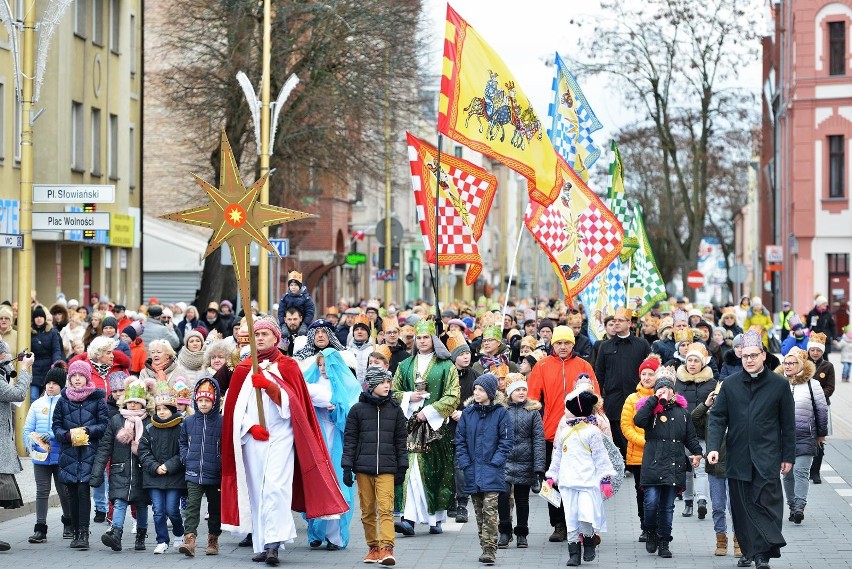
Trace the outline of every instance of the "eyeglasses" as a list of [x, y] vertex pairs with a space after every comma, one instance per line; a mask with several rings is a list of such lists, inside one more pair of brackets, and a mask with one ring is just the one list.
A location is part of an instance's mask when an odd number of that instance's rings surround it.
[[761, 356], [763, 352], [757, 352], [759, 353], [751, 354], [742, 354], [741, 359], [746, 360], [755, 360], [760, 356]]
[[798, 362], [794, 361], [789, 362], [785, 361], [783, 363], [784, 366], [790, 366], [797, 365]]

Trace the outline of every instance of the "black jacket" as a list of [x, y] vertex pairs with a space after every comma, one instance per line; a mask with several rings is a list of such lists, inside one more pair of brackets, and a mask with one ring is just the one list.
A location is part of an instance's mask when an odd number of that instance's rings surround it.
[[[33, 324], [32, 330], [30, 351], [34, 354], [35, 358], [32, 368], [32, 385], [38, 386], [43, 388], [45, 384], [45, 377], [51, 366], [55, 362], [63, 359], [62, 344], [60, 337], [57, 331], [53, 328], [47, 329], [45, 324], [41, 327], [35, 327]], [[21, 345], [24, 340], [19, 337], [19, 346], [23, 349], [26, 345]]]
[[512, 424], [514, 436], [512, 448], [506, 463], [505, 470], [506, 482], [510, 484], [531, 485], [535, 482], [537, 473], [544, 474], [547, 468], [545, 461], [545, 443], [543, 423], [541, 413], [542, 406], [540, 402], [528, 400], [522, 403], [509, 402], [507, 407]]
[[614, 426], [620, 425], [621, 410], [627, 397], [635, 392], [639, 366], [651, 351], [651, 347], [644, 339], [629, 335], [624, 338], [616, 337], [601, 343], [594, 368], [597, 381], [601, 388], [606, 405], [605, 409], [607, 415]]
[[206, 415], [199, 410], [196, 399], [198, 389], [202, 382], [201, 377], [196, 384], [193, 398], [194, 414], [184, 419], [180, 426], [179, 447], [181, 461], [185, 469], [185, 479], [200, 485], [221, 485], [221, 440], [223, 417], [218, 411], [220, 403], [220, 395], [218, 385], [215, 379], [204, 377], [214, 384], [215, 399], [212, 410]]
[[[123, 443], [116, 438], [116, 434], [124, 427], [125, 419], [120, 414], [116, 414], [109, 421], [104, 436], [98, 446], [97, 452], [90, 481], [90, 486], [97, 487], [103, 483], [105, 466], [109, 460], [109, 500], [122, 499], [128, 502], [147, 501], [147, 494], [143, 487], [143, 477], [141, 464], [138, 457], [132, 453], [130, 444]], [[142, 424], [147, 426], [150, 422], [149, 418], [145, 417]]]
[[[167, 421], [161, 421], [155, 414], [146, 427], [139, 443], [138, 453], [143, 470], [143, 486], [147, 489], [153, 488], [165, 490], [183, 490], [187, 487], [184, 478], [184, 468], [180, 458], [179, 437], [182, 418], [179, 414], [174, 414]], [[167, 473], [163, 475], [157, 474], [156, 469], [163, 464], [167, 467]]]
[[730, 349], [723, 357], [723, 363], [720, 372], [719, 377], [722, 381], [729, 376], [739, 372], [743, 371], [742, 363], [741, 359], [736, 356], [734, 349]]
[[[62, 442], [59, 460], [60, 476], [64, 483], [88, 483], [92, 473], [92, 468], [100, 439], [102, 438], [109, 420], [105, 400], [105, 391], [96, 388], [83, 402], [74, 402], [67, 398], [65, 388], [54, 410], [52, 429], [56, 439]], [[89, 445], [74, 447], [66, 438], [66, 434], [75, 427], [87, 427], [90, 443]]]
[[796, 450], [794, 402], [788, 381], [764, 365], [764, 369], [753, 378], [748, 372], [742, 371], [726, 378], [710, 412], [707, 443], [708, 452], [719, 451], [723, 436], [727, 444], [726, 477], [746, 481], [752, 481], [754, 469], [763, 480], [771, 480], [779, 476], [781, 462], [795, 463]]
[[640, 483], [644, 485], [659, 485], [685, 487], [686, 472], [691, 468], [683, 449], [685, 445], [691, 455], [701, 455], [702, 451], [691, 416], [686, 409], [686, 401], [679, 393], [673, 401], [669, 401], [665, 407], [659, 406], [659, 400], [655, 394], [636, 402], [637, 411], [633, 423], [645, 431], [645, 445], [643, 454]]
[[392, 355], [389, 364], [389, 370], [392, 375], [395, 374], [396, 369], [401, 362], [412, 355], [405, 344], [402, 340], [398, 340], [396, 346], [389, 346]]
[[573, 349], [576, 354], [588, 362], [593, 366], [596, 364], [592, 357], [593, 353], [593, 347], [588, 337], [582, 334], [575, 335], [575, 344]]
[[373, 475], [384, 474], [402, 474], [408, 469], [407, 438], [407, 423], [399, 403], [391, 396], [384, 398], [378, 398], [362, 392], [357, 403], [349, 409], [344, 434], [344, 443], [341, 464], [343, 469], [350, 469], [354, 472]]

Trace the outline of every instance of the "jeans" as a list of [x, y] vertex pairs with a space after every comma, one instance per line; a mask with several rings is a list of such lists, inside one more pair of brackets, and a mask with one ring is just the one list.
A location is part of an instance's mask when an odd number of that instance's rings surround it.
[[[715, 533], [720, 534], [727, 534], [726, 514], [729, 508], [727, 492], [727, 478], [719, 477], [712, 475], [708, 475], [709, 488], [712, 507], [712, 515]], [[734, 530], [732, 521], [732, 532]]]
[[703, 462], [697, 467], [692, 467], [692, 471], [686, 472], [686, 482], [683, 497], [685, 501], [690, 500], [696, 500], [707, 499], [709, 495], [707, 474], [704, 468]]
[[394, 494], [394, 475], [389, 473], [374, 475], [362, 473], [356, 473], [357, 486], [361, 513], [361, 519], [368, 547], [393, 547], [395, 543], [395, 538], [393, 514]]
[[36, 487], [36, 523], [46, 523], [52, 479], [59, 497], [63, 516], [70, 519], [70, 501], [67, 487], [60, 477], [60, 470], [58, 464], [54, 465], [48, 465], [34, 464], [33, 468]]
[[87, 481], [80, 483], [66, 484], [69, 495], [71, 514], [71, 522], [74, 529], [78, 529], [83, 528], [88, 529], [90, 522], [91, 507], [90, 502], [90, 487]]
[[152, 505], [154, 522], [157, 543], [169, 543], [169, 535], [167, 523], [167, 517], [172, 523], [172, 529], [175, 536], [180, 538], [184, 533], [184, 528], [179, 507], [182, 491], [173, 489], [168, 490], [152, 488], [149, 491]]
[[514, 485], [506, 483], [506, 492], [498, 494], [499, 532], [510, 534], [513, 532], [511, 515], [511, 509], [510, 498], [514, 495], [515, 506], [517, 514], [517, 522], [514, 528], [514, 534], [520, 536], [527, 536], [529, 533], [528, 523], [529, 515], [529, 504], [530, 486], [518, 484]]
[[209, 516], [207, 521], [208, 529], [208, 534], [217, 536], [221, 534], [221, 491], [219, 485], [200, 485], [190, 481], [187, 482], [187, 503], [184, 511], [185, 517], [185, 532], [196, 534], [199, 525], [201, 504], [202, 498], [206, 496], [208, 504], [208, 512]]
[[783, 476], [783, 485], [788, 505], [792, 508], [804, 508], [807, 502], [807, 498], [809, 486], [810, 468], [814, 457], [811, 455], [801, 455], [796, 457], [793, 467], [788, 473]]
[[644, 489], [645, 497], [644, 505], [645, 525], [648, 531], [656, 531], [661, 541], [671, 541], [674, 506], [674, 500], [678, 488], [673, 485], [646, 485]]
[[852, 371], [852, 362], [842, 362], [842, 379], [849, 379], [850, 375], [850, 371]]
[[30, 403], [36, 401], [40, 397], [41, 393], [44, 389], [44, 387], [31, 384], [30, 389]]
[[[113, 503], [114, 507], [112, 523], [111, 524], [113, 528], [123, 529], [126, 516], [126, 512], [128, 507], [128, 503], [125, 499], [116, 498]], [[147, 503], [143, 498], [133, 503], [136, 507], [136, 521], [138, 530], [146, 530], [148, 526], [148, 507]]]
[[109, 487], [108, 478], [109, 473], [107, 469], [104, 476], [104, 481], [100, 486], [92, 488], [92, 495], [96, 511], [104, 512], [105, 513], [109, 511], [108, 490]]

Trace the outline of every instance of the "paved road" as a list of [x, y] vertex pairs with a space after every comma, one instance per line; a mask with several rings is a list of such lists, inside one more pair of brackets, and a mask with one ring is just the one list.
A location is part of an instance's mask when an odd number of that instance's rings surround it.
[[[833, 401], [835, 436], [829, 442], [823, 467], [823, 484], [811, 486], [805, 521], [799, 526], [785, 522], [784, 533], [789, 545], [783, 551], [783, 557], [772, 564], [773, 568], [829, 568], [852, 567], [852, 403], [852, 384], [838, 384]], [[23, 568], [53, 566], [61, 559], [75, 566], [106, 567], [119, 562], [133, 564], [134, 568], [162, 569], [165, 564], [203, 563], [205, 567], [259, 567], [250, 562], [250, 551], [236, 546], [237, 539], [226, 534], [222, 538], [222, 554], [192, 561], [171, 550], [164, 556], [152, 555], [154, 539], [150, 536], [148, 552], [125, 551], [117, 554], [102, 546], [98, 540], [107, 525], [93, 526], [92, 550], [85, 552], [70, 550], [67, 541], [59, 539], [59, 509], [51, 508], [49, 516], [50, 535], [48, 543], [35, 545], [26, 543], [35, 523], [33, 513], [0, 522], [0, 538], [13, 544], [12, 552], [0, 553], [3, 567]], [[664, 560], [646, 553], [643, 544], [636, 542], [638, 528], [632, 484], [629, 480], [619, 494], [606, 504], [609, 529], [597, 560], [589, 564], [607, 568], [733, 568], [736, 560], [731, 554], [725, 557], [714, 557], [715, 538], [711, 519], [681, 518], [682, 502], [676, 503], [673, 550], [674, 559]], [[479, 551], [474, 522], [462, 525], [449, 523], [443, 535], [429, 535], [425, 527], [419, 527], [416, 537], [398, 539], [396, 549], [397, 564], [406, 567], [476, 567]], [[513, 548], [498, 551], [497, 566], [507, 568], [552, 567], [563, 566], [567, 558], [567, 545], [546, 542], [550, 532], [545, 502], [537, 497], [531, 497], [530, 546], [526, 551]], [[305, 524], [297, 521], [301, 541], [288, 545], [282, 556], [282, 566], [364, 567], [361, 561], [366, 549], [357, 513], [352, 524], [352, 541], [348, 550], [338, 552], [310, 551], [304, 541]], [[19, 476], [24, 496], [34, 497], [30, 471]], [[0, 515], [27, 512], [22, 510], [0, 511]]]

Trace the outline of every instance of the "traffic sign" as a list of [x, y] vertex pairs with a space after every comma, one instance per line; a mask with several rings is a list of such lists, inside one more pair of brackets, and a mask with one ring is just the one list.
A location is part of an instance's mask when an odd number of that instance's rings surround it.
[[349, 265], [355, 266], [366, 263], [367, 258], [366, 254], [357, 252], [351, 252], [346, 255], [345, 263]]
[[33, 184], [33, 203], [115, 203], [115, 185], [78, 185], [56, 184]]
[[0, 233], [0, 248], [14, 248], [23, 249], [23, 234], [12, 234]]
[[[277, 251], [280, 257], [289, 257], [289, 239], [284, 238], [282, 239], [270, 239], [270, 242]], [[269, 253], [270, 258], [275, 256], [271, 253]]]
[[748, 275], [748, 269], [745, 265], [741, 263], [737, 263], [730, 268], [728, 275], [731, 281], [735, 284], [741, 284], [747, 281]]
[[110, 214], [105, 212], [32, 212], [32, 230], [49, 231], [98, 230], [110, 230]]
[[377, 269], [376, 276], [377, 280], [382, 281], [394, 281], [398, 280], [398, 274], [397, 270], [391, 269]]
[[696, 270], [691, 272], [687, 276], [687, 284], [690, 288], [699, 289], [703, 287], [705, 283], [705, 278], [702, 272]]

